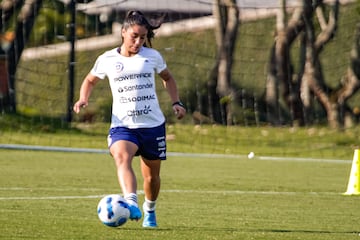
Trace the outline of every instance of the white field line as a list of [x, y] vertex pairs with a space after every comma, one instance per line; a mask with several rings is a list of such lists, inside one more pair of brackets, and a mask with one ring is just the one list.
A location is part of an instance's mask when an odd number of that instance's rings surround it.
[[[46, 146], [31, 145], [15, 144], [0, 144], [0, 149], [24, 150], [39, 151], [69, 152], [88, 153], [110, 154], [107, 149], [79, 148], [62, 147]], [[255, 154], [255, 157], [249, 161], [257, 160], [276, 161], [288, 161], [311, 162], [332, 163], [339, 164], [348, 164], [352, 163], [352, 160], [330, 159], [305, 158], [287, 157], [260, 156], [256, 155]], [[247, 155], [225, 154], [218, 154], [196, 153], [169, 152], [167, 152], [167, 157], [182, 157], [205, 158], [227, 158], [247, 159]]]
[[71, 191], [78, 192], [82, 191], [87, 192], [99, 192], [104, 191], [104, 189], [96, 188], [60, 188], [42, 187], [38, 187], [34, 188], [30, 187], [0, 187], [0, 192], [3, 191], [43, 191], [62, 192], [67, 191], [67, 192]]
[[[175, 193], [184, 194], [188, 193], [193, 194], [209, 194], [232, 195], [341, 195], [341, 193], [327, 192], [288, 192], [266, 191], [250, 191], [228, 190], [223, 191], [207, 190], [161, 190], [161, 193]], [[82, 196], [78, 195], [72, 196], [37, 196], [31, 197], [27, 196], [11, 197], [0, 197], [0, 201], [21, 200], [60, 200], [83, 199], [94, 199], [101, 198], [107, 194], [103, 194], [101, 195], [86, 195]], [[144, 195], [143, 191], [138, 191], [138, 194]], [[13, 188], [9, 188], [10, 191]], [[6, 188], [2, 188], [3, 190]]]
[[90, 153], [102, 153], [109, 154], [109, 152], [107, 149], [103, 149], [83, 148], [74, 148], [66, 147], [46, 146], [34, 145], [14, 144], [0, 144], [0, 149], [5, 149], [22, 150], [41, 151], [45, 151], [64, 152], [71, 152]]

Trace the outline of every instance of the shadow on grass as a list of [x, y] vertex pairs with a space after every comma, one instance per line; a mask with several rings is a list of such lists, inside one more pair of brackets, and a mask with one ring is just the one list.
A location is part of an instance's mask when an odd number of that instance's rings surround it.
[[[8, 114], [0, 115], [0, 125], [3, 131], [13, 131], [27, 133], [39, 132], [42, 133], [56, 133], [60, 132], [73, 133], [77, 133], [94, 136], [95, 135], [102, 135], [107, 132], [108, 128], [108, 123], [105, 124], [106, 127], [100, 131], [98, 126], [95, 124], [91, 124], [90, 123], [88, 127], [84, 127], [87, 124], [75, 123], [71, 123], [67, 122], [64, 118], [60, 117], [49, 117], [37, 115], [33, 116], [29, 116], [21, 114], [10, 113]], [[83, 127], [78, 127], [82, 125]]]
[[359, 234], [360, 232], [358, 231], [338, 231], [320, 230], [313, 230], [295, 229], [292, 230], [288, 229], [260, 229], [255, 231], [265, 232], [282, 233], [310, 233], [329, 234]]
[[253, 229], [231, 228], [214, 228], [200, 227], [196, 227], [174, 226], [174, 228], [161, 228], [163, 227], [153, 228], [118, 228], [118, 230], [123, 230], [125, 229], [130, 231], [133, 230], [140, 231], [138, 230], [147, 231], [154, 231], [171, 232], [175, 231], [192, 232], [228, 232], [257, 233], [255, 232], [264, 233], [301, 233], [308, 234], [306, 233], [313, 234], [354, 234], [359, 235], [360, 231], [344, 231], [316, 230], [294, 229]]

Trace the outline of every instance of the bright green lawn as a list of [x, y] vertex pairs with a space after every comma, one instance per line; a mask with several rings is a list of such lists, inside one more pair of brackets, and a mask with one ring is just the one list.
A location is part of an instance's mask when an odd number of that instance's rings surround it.
[[[355, 196], [342, 196], [346, 189], [352, 161], [298, 161], [292, 160], [278, 161], [238, 158], [183, 157], [179, 156], [171, 157], [162, 165], [162, 189], [157, 208], [159, 228], [155, 230], [142, 229], [141, 223], [130, 222], [120, 228], [110, 228], [101, 224], [96, 215], [96, 207], [101, 195], [119, 192], [114, 167], [111, 156], [104, 154], [68, 153], [31, 151], [0, 150], [0, 239], [87, 239], [129, 239], [133, 240], [160, 239], [168, 240], [203, 239], [246, 239], [287, 240], [291, 239], [342, 240], [360, 239], [358, 221], [360, 215], [359, 198]], [[133, 164], [138, 174], [138, 163], [137, 158]], [[143, 200], [143, 196], [140, 192], [140, 204]]]

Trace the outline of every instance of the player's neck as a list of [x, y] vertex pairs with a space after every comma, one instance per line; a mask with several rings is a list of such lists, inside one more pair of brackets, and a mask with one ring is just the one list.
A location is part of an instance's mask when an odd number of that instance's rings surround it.
[[135, 56], [138, 52], [133, 52], [126, 50], [126, 49], [123, 45], [119, 47], [118, 46], [117, 52], [121, 55], [125, 57], [131, 57]]

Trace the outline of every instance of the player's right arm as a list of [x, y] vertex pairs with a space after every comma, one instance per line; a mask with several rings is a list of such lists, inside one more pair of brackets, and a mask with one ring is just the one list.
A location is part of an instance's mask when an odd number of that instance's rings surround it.
[[91, 94], [93, 88], [100, 79], [100, 78], [97, 77], [89, 73], [85, 78], [82, 83], [80, 90], [80, 93], [79, 100], [74, 104], [73, 109], [75, 113], [79, 113], [81, 108], [84, 107], [86, 107], [88, 104], [88, 100]]

